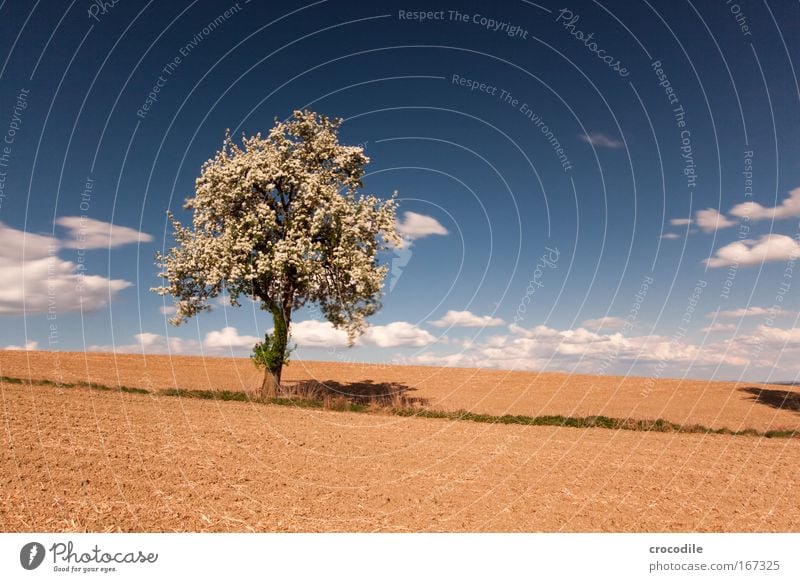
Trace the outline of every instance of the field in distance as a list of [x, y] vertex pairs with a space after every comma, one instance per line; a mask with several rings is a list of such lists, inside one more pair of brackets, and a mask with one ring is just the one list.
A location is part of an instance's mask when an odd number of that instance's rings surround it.
[[[146, 388], [150, 394], [0, 381], [0, 416], [4, 427], [0, 441], [0, 531], [786, 531], [800, 531], [800, 439], [492, 424], [175, 397], [156, 395], [155, 390], [172, 387], [235, 390], [259, 377], [248, 360], [68, 354], [0, 352], [0, 376]], [[799, 426], [793, 388], [765, 386], [782, 396], [759, 397], [732, 383], [658, 381], [645, 393], [647, 380], [473, 370], [294, 362], [287, 378], [402, 384], [433, 409], [468, 409], [490, 413], [633, 416], [732, 428], [789, 429]]]
[[[578, 416], [602, 415], [618, 418], [649, 419], [661, 418], [679, 424], [738, 430], [800, 430], [800, 392], [794, 387], [745, 383], [585, 375], [558, 373], [514, 372], [499, 370], [301, 361], [294, 361], [285, 369], [284, 380], [289, 383], [311, 379], [330, 383], [343, 392], [369, 391], [370, 386], [401, 392], [435, 410], [459, 410], [496, 415], [508, 414], [534, 416], [549, 415]], [[240, 391], [260, 384], [261, 373], [248, 358], [230, 358], [94, 353], [14, 352], [0, 352], [0, 376], [67, 382], [94, 382], [111, 386], [127, 386], [155, 390], [167, 388]]]

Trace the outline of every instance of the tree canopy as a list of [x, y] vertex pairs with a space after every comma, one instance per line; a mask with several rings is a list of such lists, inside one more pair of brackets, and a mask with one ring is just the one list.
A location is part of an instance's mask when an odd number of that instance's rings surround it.
[[366, 327], [365, 319], [379, 309], [387, 266], [379, 264], [378, 253], [401, 243], [395, 228], [396, 200], [394, 195], [387, 200], [360, 192], [366, 164], [370, 161], [361, 147], [339, 144], [338, 132], [341, 122], [309, 111], [296, 111], [290, 120], [276, 123], [266, 136], [243, 137], [241, 147], [227, 133], [221, 150], [203, 165], [195, 187], [195, 196], [186, 200], [185, 208], [192, 211], [192, 226], [185, 226], [169, 213], [177, 245], [156, 259], [166, 283], [153, 291], [175, 297], [176, 315], [171, 321], [176, 325], [210, 307], [208, 301], [224, 292], [235, 306], [243, 295], [257, 301], [273, 315], [274, 330], [259, 350], [275, 360], [263, 362], [278, 384], [282, 365], [288, 356], [288, 337], [292, 311], [310, 303], [317, 305], [323, 316], [338, 328], [346, 329], [351, 343]]

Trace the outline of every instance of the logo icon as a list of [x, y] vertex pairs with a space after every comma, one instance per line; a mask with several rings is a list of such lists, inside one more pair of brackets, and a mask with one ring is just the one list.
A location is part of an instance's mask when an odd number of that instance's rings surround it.
[[389, 292], [392, 291], [402, 275], [405, 268], [410, 261], [413, 254], [410, 248], [410, 241], [403, 241], [403, 246], [393, 248], [392, 251], [393, 255], [391, 260], [390, 269], [390, 273], [391, 277], [390, 281]]
[[30, 542], [23, 546], [20, 552], [20, 562], [23, 568], [27, 570], [33, 570], [40, 566], [45, 557], [45, 549], [43, 545], [37, 542]]

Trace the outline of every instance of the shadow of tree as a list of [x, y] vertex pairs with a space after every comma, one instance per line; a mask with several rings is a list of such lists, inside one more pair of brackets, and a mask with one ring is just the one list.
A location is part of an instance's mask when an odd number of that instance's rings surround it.
[[323, 401], [336, 400], [345, 400], [355, 404], [398, 407], [409, 407], [424, 406], [428, 404], [428, 399], [409, 396], [408, 392], [416, 391], [416, 388], [411, 388], [401, 383], [393, 382], [377, 383], [370, 380], [343, 383], [331, 380], [324, 381], [306, 380], [282, 385], [279, 390], [279, 396], [286, 398], [298, 398]]
[[752, 395], [751, 400], [778, 409], [794, 411], [800, 413], [800, 393], [786, 390], [770, 389], [755, 387], [745, 387], [738, 390]]

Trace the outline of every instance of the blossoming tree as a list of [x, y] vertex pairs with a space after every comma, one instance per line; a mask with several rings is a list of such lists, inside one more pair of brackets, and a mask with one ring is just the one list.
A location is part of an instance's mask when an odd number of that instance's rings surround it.
[[287, 122], [277, 122], [267, 136], [244, 137], [241, 148], [227, 135], [221, 150], [204, 164], [195, 187], [195, 196], [186, 201], [185, 208], [193, 211], [192, 226], [184, 226], [170, 213], [177, 245], [165, 255], [159, 253], [156, 260], [166, 284], [152, 289], [159, 294], [175, 296], [176, 314], [170, 321], [176, 325], [209, 308], [208, 300], [223, 293], [228, 295], [231, 305], [238, 306], [240, 296], [250, 297], [273, 315], [273, 331], [254, 347], [253, 358], [265, 371], [259, 397], [267, 399], [276, 397], [284, 364], [288, 361], [291, 313], [305, 304], [313, 304], [337, 328], [346, 329], [351, 344], [366, 326], [365, 318], [378, 310], [387, 267], [378, 263], [378, 252], [401, 243], [395, 228], [396, 202], [394, 195], [388, 200], [360, 193], [365, 166], [369, 161], [361, 147], [340, 145], [337, 133], [341, 122], [309, 111], [297, 111]]

